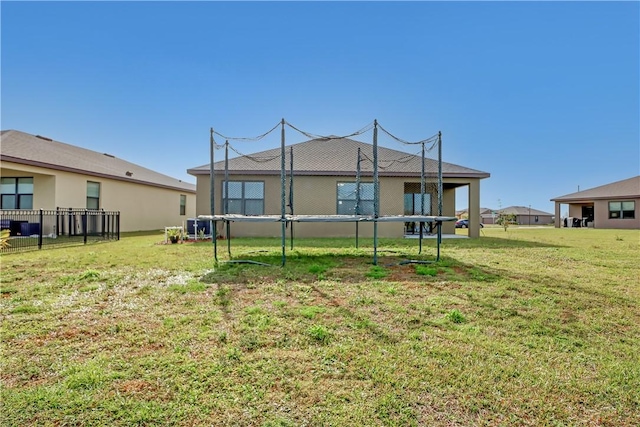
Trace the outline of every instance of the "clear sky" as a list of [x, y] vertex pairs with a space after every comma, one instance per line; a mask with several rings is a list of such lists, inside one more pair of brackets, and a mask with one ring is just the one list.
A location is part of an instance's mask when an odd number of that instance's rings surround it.
[[[419, 140], [443, 131], [443, 160], [492, 174], [481, 185], [481, 206], [492, 208], [522, 205], [553, 213], [552, 198], [640, 174], [640, 2], [628, 2], [43, 2], [1, 2], [1, 128], [15, 129], [113, 155], [185, 181], [196, 182], [185, 170], [208, 162], [209, 127], [230, 136], [253, 136], [266, 132], [282, 118], [302, 129], [317, 134], [349, 134], [377, 119], [386, 129], [406, 140]], [[457, 208], [467, 207], [466, 191], [457, 193]]]

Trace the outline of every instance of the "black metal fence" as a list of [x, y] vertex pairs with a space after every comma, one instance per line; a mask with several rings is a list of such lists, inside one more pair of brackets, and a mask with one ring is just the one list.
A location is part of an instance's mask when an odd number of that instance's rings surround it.
[[69, 245], [85, 244], [91, 242], [109, 240], [120, 240], [120, 212], [114, 211], [79, 209], [70, 208], [66, 209], [58, 208], [54, 210], [0, 210], [0, 229], [9, 231], [8, 245], [4, 245], [0, 252], [13, 252], [17, 251], [39, 249]]

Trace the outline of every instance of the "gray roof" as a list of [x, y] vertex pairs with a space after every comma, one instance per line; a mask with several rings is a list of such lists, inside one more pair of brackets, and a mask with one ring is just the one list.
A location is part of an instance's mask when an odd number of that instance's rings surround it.
[[551, 199], [551, 201], [560, 202], [582, 201], [587, 200], [621, 198], [640, 198], [640, 175], [631, 178], [596, 187], [589, 189], [569, 194]]
[[[546, 212], [525, 206], [511, 206], [497, 210], [495, 212], [507, 214], [522, 215], [526, 215], [549, 216], [553, 216], [553, 213]], [[488, 216], [491, 216], [491, 211], [487, 212]]]
[[[361, 153], [360, 167], [363, 176], [371, 176], [373, 169], [373, 145], [342, 137], [328, 137], [315, 139], [285, 147], [285, 169], [290, 170], [290, 152], [293, 151], [293, 164], [294, 174], [301, 175], [346, 176], [355, 175], [359, 148]], [[279, 174], [281, 169], [281, 147], [229, 159], [229, 174], [244, 174], [267, 175]], [[421, 176], [421, 156], [378, 146], [378, 176]], [[488, 178], [490, 174], [485, 172], [449, 163], [442, 162], [443, 177], [459, 177]], [[188, 169], [188, 173], [194, 175], [208, 175], [210, 171], [210, 164]], [[437, 174], [437, 160], [426, 158], [425, 163], [425, 172], [429, 174]], [[223, 172], [225, 168], [223, 159], [214, 163], [214, 170]], [[217, 159], [224, 158], [224, 151], [217, 150], [215, 154]]]
[[[480, 207], [479, 211], [481, 215], [487, 213], [489, 213], [490, 214], [492, 210], [490, 208]], [[468, 213], [468, 208], [463, 208], [465, 209], [458, 210], [456, 211], [456, 215], [462, 215]]]
[[34, 135], [14, 130], [5, 130], [0, 133], [1, 148], [0, 155], [1, 160], [11, 162], [42, 167], [46, 168], [120, 180], [135, 183], [195, 193], [196, 186], [126, 161], [109, 154], [101, 153]]

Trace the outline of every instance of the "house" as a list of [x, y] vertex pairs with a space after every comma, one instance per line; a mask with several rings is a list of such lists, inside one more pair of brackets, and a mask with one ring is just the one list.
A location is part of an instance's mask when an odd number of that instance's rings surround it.
[[596, 228], [615, 229], [640, 229], [640, 175], [631, 178], [550, 199], [555, 203], [555, 226], [560, 227], [564, 225], [560, 213], [562, 204], [568, 204], [568, 217], [572, 219], [567, 225], [571, 224], [592, 226]]
[[[469, 210], [465, 208], [466, 209], [457, 210], [455, 214], [455, 216], [459, 219], [468, 219], [469, 211]], [[491, 213], [491, 209], [483, 207], [480, 207], [480, 213], [481, 219], [485, 214], [489, 214]]]
[[[285, 147], [285, 160], [281, 156], [281, 147], [228, 159], [228, 190], [225, 186], [225, 161], [214, 162], [214, 190], [215, 214], [232, 213], [247, 215], [280, 215], [282, 203], [282, 187], [286, 187], [287, 214], [308, 215], [330, 215], [355, 214], [356, 200], [361, 214], [373, 214], [374, 204], [372, 145], [347, 138], [331, 137], [314, 139]], [[421, 192], [422, 157], [378, 146], [379, 206], [380, 215], [420, 215], [422, 202], [425, 215], [438, 215], [438, 204], [436, 180], [438, 161], [426, 159], [427, 181], [424, 196]], [[480, 180], [489, 177], [489, 173], [443, 162], [442, 167], [443, 185], [442, 216], [455, 216], [455, 189], [462, 186], [468, 186], [470, 212], [479, 219]], [[354, 236], [354, 223], [317, 223], [295, 223], [295, 236], [306, 237]], [[197, 178], [196, 215], [211, 215], [210, 163], [187, 170]], [[277, 236], [281, 234], [280, 223], [244, 223], [233, 226], [230, 236]], [[397, 223], [378, 223], [379, 237], [402, 237], [408, 224]], [[360, 236], [371, 236], [373, 224], [359, 224]], [[443, 233], [454, 233], [454, 222], [443, 223]], [[470, 237], [479, 237], [479, 226], [470, 228]], [[288, 172], [284, 183], [281, 176], [282, 164]], [[360, 168], [360, 188], [356, 183], [358, 179], [356, 170]], [[227, 190], [230, 197], [225, 199]]]
[[120, 231], [132, 231], [161, 229], [166, 226], [179, 225], [188, 218], [195, 217], [195, 185], [178, 180], [118, 158], [110, 154], [97, 152], [53, 140], [49, 138], [13, 130], [8, 130], [0, 132], [1, 150], [0, 156], [1, 190], [0, 209], [32, 209], [81, 208], [120, 211]]
[[499, 214], [513, 215], [515, 219], [515, 223], [519, 225], [549, 225], [554, 223], [554, 218], [553, 214], [532, 208], [529, 206], [512, 206], [497, 210], [488, 210], [481, 212], [482, 224], [495, 224]]

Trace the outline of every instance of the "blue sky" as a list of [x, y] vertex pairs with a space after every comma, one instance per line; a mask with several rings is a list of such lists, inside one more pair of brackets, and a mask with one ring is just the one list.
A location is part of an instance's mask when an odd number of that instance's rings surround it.
[[[419, 140], [443, 131], [443, 160], [491, 173], [481, 186], [481, 206], [495, 208], [521, 204], [553, 213], [552, 197], [640, 175], [640, 2], [228, 2], [1, 2], [1, 127], [40, 135], [101, 152], [106, 152], [188, 182], [196, 182], [185, 170], [208, 162], [209, 127], [229, 136], [254, 136], [267, 131], [282, 118], [302, 129], [317, 134], [349, 134], [376, 119], [387, 129], [404, 140]], [[466, 192], [457, 194], [458, 208], [467, 207]], [[414, 148], [389, 146], [409, 152]]]

